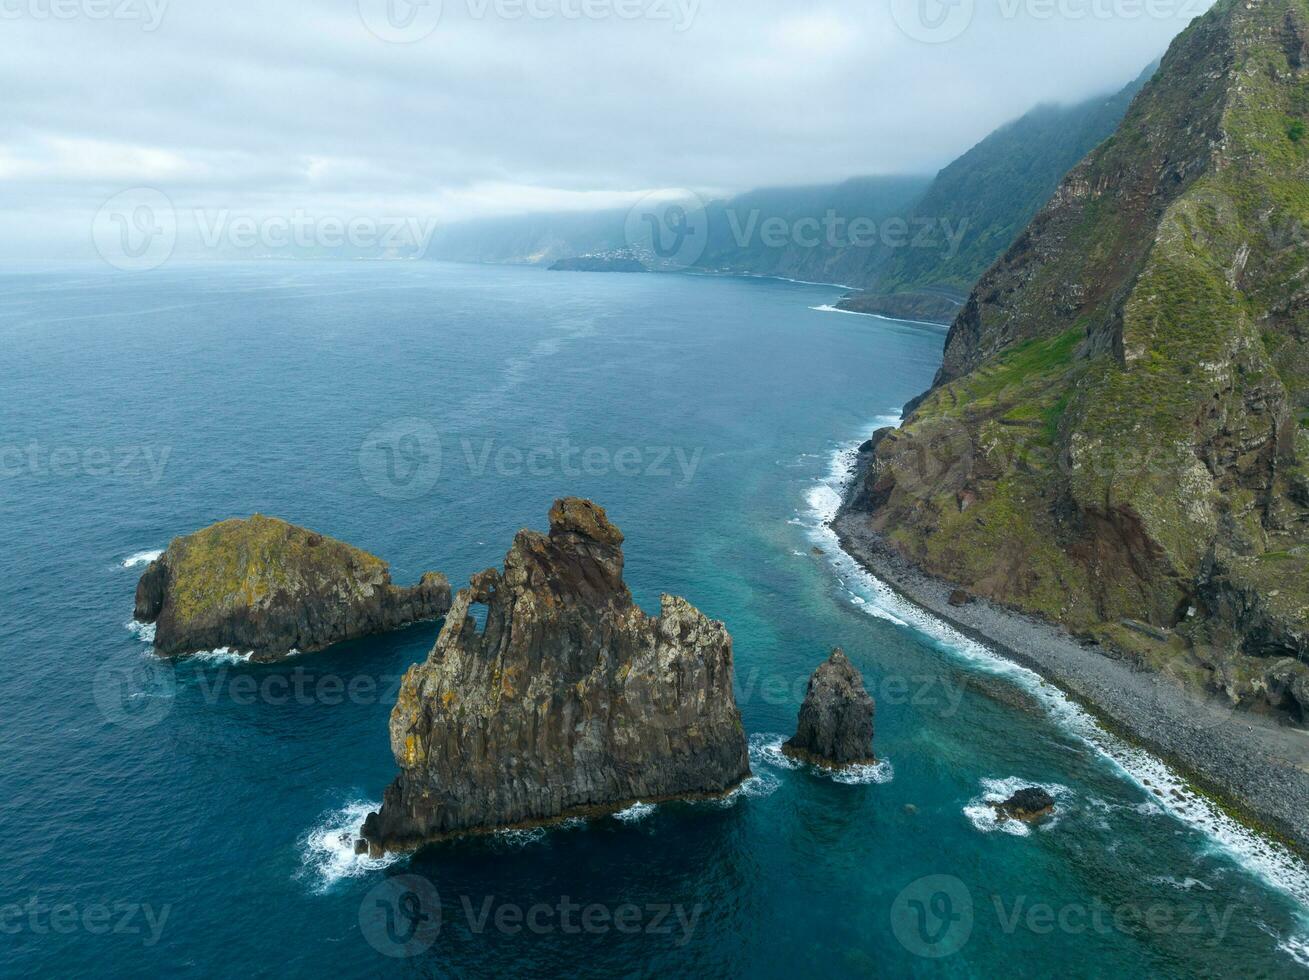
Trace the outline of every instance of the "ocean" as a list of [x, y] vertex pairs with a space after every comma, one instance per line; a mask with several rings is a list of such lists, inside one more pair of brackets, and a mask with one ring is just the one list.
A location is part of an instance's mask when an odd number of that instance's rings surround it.
[[[790, 977], [811, 969], [838, 976], [1298, 976], [1309, 970], [1309, 871], [1192, 794], [1163, 764], [1108, 734], [1055, 689], [897, 598], [843, 555], [827, 527], [858, 445], [932, 380], [945, 336], [941, 328], [829, 312], [840, 288], [753, 279], [578, 273], [431, 263], [181, 263], [136, 276], [86, 266], [10, 266], [0, 273], [0, 555], [4, 555], [0, 842], [1, 975], [642, 976]], [[755, 776], [727, 801], [637, 806], [611, 817], [437, 845], [405, 858], [356, 858], [347, 840], [395, 774], [386, 723], [403, 670], [427, 656], [437, 629], [432, 623], [264, 667], [223, 650], [168, 666], [151, 658], [148, 630], [131, 622], [134, 586], [146, 562], [175, 536], [233, 516], [268, 513], [343, 539], [387, 559], [399, 584], [439, 569], [456, 585], [500, 561], [519, 527], [543, 528], [551, 501], [566, 494], [595, 498], [626, 534], [626, 577], [639, 604], [655, 611], [660, 593], [679, 594], [729, 627]], [[833, 778], [781, 757], [810, 673], [835, 645], [845, 648], [877, 701], [875, 766]], [[990, 803], [1022, 785], [1044, 785], [1059, 802], [1056, 818], [1036, 827], [996, 822]], [[440, 911], [417, 927], [388, 896], [415, 892]]]

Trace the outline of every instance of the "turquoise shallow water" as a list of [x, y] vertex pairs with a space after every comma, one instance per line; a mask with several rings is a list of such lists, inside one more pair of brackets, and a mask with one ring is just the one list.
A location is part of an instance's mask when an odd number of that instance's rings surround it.
[[[843, 476], [841, 452], [931, 381], [944, 337], [937, 329], [815, 310], [840, 291], [786, 283], [414, 264], [173, 265], [147, 276], [116, 276], [85, 266], [0, 272], [0, 547], [3, 620], [0, 923], [0, 973], [505, 976], [790, 976], [810, 968], [842, 976], [1294, 976], [1309, 964], [1309, 881], [1299, 865], [1168, 790], [1169, 773], [1106, 736], [1053, 691], [894, 601], [838, 554], [821, 526]], [[456, 583], [501, 559], [516, 528], [543, 525], [550, 501], [566, 493], [597, 498], [627, 534], [627, 580], [646, 609], [671, 591], [727, 623], [736, 641], [737, 687], [758, 777], [726, 804], [665, 805], [557, 829], [442, 845], [391, 865], [355, 859], [340, 842], [394, 775], [385, 726], [400, 673], [429, 650], [435, 627], [424, 626], [269, 668], [218, 655], [159, 668], [128, 624], [141, 556], [210, 521], [260, 510], [349, 540], [390, 560], [397, 582], [440, 568]], [[878, 768], [845, 782], [782, 763], [772, 748], [791, 727], [808, 673], [838, 643], [853, 657], [877, 700]], [[1051, 787], [1061, 802], [1058, 820], [1023, 836], [993, 825], [984, 797], [1030, 781]], [[377, 917], [396, 878], [440, 907], [409, 948], [402, 904], [389, 935]]]

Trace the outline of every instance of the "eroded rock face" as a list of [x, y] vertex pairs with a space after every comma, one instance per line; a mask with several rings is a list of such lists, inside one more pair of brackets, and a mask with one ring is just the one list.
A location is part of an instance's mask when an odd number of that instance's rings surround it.
[[156, 625], [155, 651], [169, 657], [223, 648], [252, 653], [255, 660], [277, 660], [294, 652], [309, 653], [348, 639], [441, 618], [450, 608], [451, 588], [443, 575], [428, 572], [415, 587], [392, 586], [386, 562], [344, 543], [271, 517], [256, 515], [246, 520], [228, 520], [173, 541], [165, 553], [149, 565], [137, 585], [135, 619]]
[[998, 818], [1002, 821], [1012, 819], [1028, 823], [1034, 823], [1054, 813], [1055, 801], [1047, 791], [1039, 788], [1024, 788], [1017, 792], [1007, 800], [995, 805]]
[[[481, 572], [459, 593], [429, 659], [407, 672], [390, 723], [391, 744], [402, 773], [385, 792], [382, 809], [367, 818], [358, 849], [373, 852], [407, 849], [445, 836], [537, 823], [623, 807], [634, 802], [721, 795], [750, 775], [746, 741], [733, 690], [732, 640], [722, 623], [711, 621], [681, 598], [663, 596], [660, 616], [650, 617], [634, 604], [623, 578], [623, 536], [598, 505], [571, 497], [553, 505], [548, 535], [525, 529], [516, 536], [502, 569]], [[479, 631], [469, 610], [475, 602], [487, 605], [485, 627]]]
[[796, 735], [783, 745], [783, 751], [794, 757], [831, 768], [839, 768], [876, 762], [873, 747], [875, 703], [865, 689], [861, 674], [850, 662], [842, 650], [838, 649], [811, 676], [799, 716]]
[[1300, 221], [1281, 190], [1309, 182], [1300, 99], [1309, 76], [1305, 53], [1306, 0], [1220, 0], [1176, 38], [1156, 75], [1135, 100], [1118, 131], [1069, 173], [1053, 198], [977, 285], [950, 332], [933, 389], [911, 403], [901, 427], [871, 444], [843, 518], [923, 570], [976, 596], [1052, 620], [1148, 667], [1190, 672], [1194, 662], [1214, 665], [1202, 683], [1252, 707], [1281, 689], [1266, 674], [1284, 656], [1309, 666], [1309, 298], [1303, 259], [1284, 230]]

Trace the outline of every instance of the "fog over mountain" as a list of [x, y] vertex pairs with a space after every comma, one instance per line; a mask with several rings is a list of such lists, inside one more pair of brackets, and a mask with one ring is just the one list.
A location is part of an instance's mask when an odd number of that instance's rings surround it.
[[853, 175], [931, 174], [1003, 123], [1044, 102], [1067, 102], [1118, 89], [1140, 71], [1208, 1], [962, 0], [952, 5], [896, 1], [800, 4], [787, 0], [434, 0], [330, 0], [300, 9], [250, 0], [215, 5], [169, 0], [18, 0], [5, 6], [0, 41], [0, 239], [5, 256], [77, 257], [92, 255], [88, 223], [105, 201], [127, 188], [157, 188], [180, 210], [261, 216], [407, 217], [442, 222], [499, 214], [622, 207], [654, 188], [686, 187], [717, 196], [757, 187], [838, 181]]

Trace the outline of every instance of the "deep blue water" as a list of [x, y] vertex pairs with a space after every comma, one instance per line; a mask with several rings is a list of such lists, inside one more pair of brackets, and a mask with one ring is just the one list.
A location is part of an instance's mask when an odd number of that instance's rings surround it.
[[[0, 272], [0, 514], [3, 752], [0, 756], [0, 973], [65, 975], [792, 976], [808, 969], [838, 976], [1292, 976], [1309, 964], [1309, 884], [1302, 867], [1196, 804], [1154, 794], [1169, 774], [1102, 733], [1054, 692], [889, 598], [839, 556], [820, 525], [840, 477], [839, 453], [930, 382], [944, 337], [933, 328], [815, 310], [840, 290], [779, 282], [587, 274], [443, 264], [177, 265], [137, 277], [78, 266]], [[399, 583], [439, 568], [456, 584], [500, 560], [518, 527], [543, 527], [551, 500], [567, 493], [597, 498], [627, 535], [627, 578], [639, 602], [654, 610], [661, 592], [680, 594], [728, 625], [735, 639], [738, 693], [759, 777], [727, 804], [666, 805], [565, 828], [441, 845], [389, 866], [354, 859], [339, 842], [394, 775], [386, 724], [399, 674], [428, 653], [436, 627], [424, 626], [266, 668], [218, 655], [160, 667], [128, 626], [139, 567], [123, 564], [213, 520], [264, 511], [339, 537], [388, 559]], [[849, 651], [876, 697], [879, 768], [850, 783], [783, 765], [768, 748], [792, 728], [806, 677], [834, 644]], [[425, 877], [440, 896], [441, 925], [422, 954], [405, 958], [375, 922], [379, 886], [401, 874]], [[1061, 804], [1054, 823], [1022, 836], [988, 823], [983, 797], [1023, 781], [1052, 786]]]

